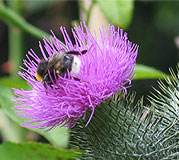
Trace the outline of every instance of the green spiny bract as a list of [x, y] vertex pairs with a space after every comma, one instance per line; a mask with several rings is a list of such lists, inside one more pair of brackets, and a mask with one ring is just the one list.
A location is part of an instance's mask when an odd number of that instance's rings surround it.
[[[150, 108], [143, 105], [142, 98], [136, 105], [134, 102], [135, 96], [132, 94], [127, 96], [122, 92], [107, 100], [99, 106], [96, 106], [96, 110], [91, 123], [85, 128], [84, 126], [87, 121], [81, 120], [77, 123], [76, 127], [71, 130], [72, 138], [71, 145], [85, 151], [83, 154], [81, 159], [96, 160], [96, 159], [107, 160], [162, 160], [171, 160], [179, 158], [179, 125], [178, 121], [179, 113], [179, 77], [172, 72], [171, 70], [172, 78], [166, 80], [167, 84], [160, 82], [159, 85], [162, 90], [157, 92], [153, 98], [149, 98], [151, 104]], [[88, 112], [87, 117], [91, 114]]]

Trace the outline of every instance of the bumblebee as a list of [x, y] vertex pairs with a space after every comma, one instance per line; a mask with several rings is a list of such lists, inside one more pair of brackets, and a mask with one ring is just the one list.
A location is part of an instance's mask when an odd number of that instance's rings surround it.
[[46, 88], [46, 83], [51, 83], [52, 78], [55, 82], [56, 77], [59, 77], [56, 75], [59, 75], [63, 77], [67, 72], [68, 70], [72, 75], [80, 72], [80, 67], [81, 63], [80, 59], [76, 56], [73, 55], [82, 55], [86, 53], [87, 51], [88, 50], [84, 50], [80, 52], [76, 51], [72, 51], [64, 52], [66, 51], [62, 49], [51, 56], [46, 60], [42, 59], [38, 64], [35, 76], [37, 80], [42, 82]]

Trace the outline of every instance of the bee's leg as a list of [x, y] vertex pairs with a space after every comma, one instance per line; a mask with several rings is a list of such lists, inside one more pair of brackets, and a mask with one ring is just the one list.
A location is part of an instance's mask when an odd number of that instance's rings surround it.
[[47, 83], [50, 79], [48, 73], [44, 75], [43, 80], [43, 84], [46, 89], [47, 89]]
[[47, 89], [47, 85], [46, 82], [43, 82], [44, 87]]
[[46, 90], [45, 89], [46, 95], [48, 95], [47, 87], [47, 83], [48, 79], [49, 79], [48, 74], [45, 74], [43, 78], [43, 84]]
[[43, 82], [46, 82], [50, 80], [50, 78], [48, 74], [49, 73], [45, 74], [43, 78]]
[[80, 79], [76, 77], [72, 77], [75, 79], [73, 80], [80, 81]]

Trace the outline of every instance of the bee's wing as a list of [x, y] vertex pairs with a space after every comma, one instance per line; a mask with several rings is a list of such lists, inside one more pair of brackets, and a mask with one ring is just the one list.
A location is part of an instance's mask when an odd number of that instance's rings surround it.
[[65, 51], [63, 50], [59, 51], [61, 52], [56, 52], [56, 53], [49, 57], [48, 62], [48, 69], [49, 69], [54, 66], [57, 62], [59, 62], [62, 56], [64, 55]]
[[65, 53], [67, 54], [80, 55], [82, 55], [86, 53], [87, 51], [88, 50], [84, 50], [80, 52], [76, 51], [69, 51]]

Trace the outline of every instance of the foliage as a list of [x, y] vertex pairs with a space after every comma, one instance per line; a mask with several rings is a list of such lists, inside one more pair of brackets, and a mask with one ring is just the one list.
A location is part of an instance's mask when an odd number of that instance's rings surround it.
[[134, 72], [136, 75], [135, 79], [137, 80], [138, 79], [153, 79], [158, 78], [162, 79], [168, 76], [170, 76], [152, 67], [147, 66], [139, 64], [137, 64], [134, 69]]
[[134, 3], [134, 1], [132, 0], [116, 0], [112, 0], [112, 4], [111, 1], [103, 0], [97, 0], [97, 2], [102, 11], [104, 15], [108, 20], [111, 24], [115, 24], [116, 26], [120, 26], [122, 28], [126, 29], [129, 25], [131, 21], [133, 13]]
[[[78, 158], [80, 157], [78, 153], [76, 153], [72, 150], [66, 150], [58, 149], [46, 144], [38, 143], [34, 142], [22, 143], [18, 143], [6, 142], [0, 145], [0, 159], [5, 160], [11, 160], [9, 159], [18, 160], [42, 160], [46, 159], [51, 160], [72, 160], [78, 157]], [[19, 153], [21, 154], [18, 154]]]
[[[31, 130], [38, 133], [46, 138], [53, 146], [61, 147], [65, 148], [66, 146], [67, 148], [69, 135], [68, 131], [68, 128], [58, 128], [54, 129], [50, 132], [43, 132], [43, 130], [39, 130], [30, 128], [30, 130]], [[23, 123], [24, 121], [24, 119], [16, 115], [14, 111], [11, 108], [14, 104], [12, 100], [13, 94], [12, 95], [12, 90], [7, 87], [4, 87], [0, 86], [0, 91], [1, 89], [0, 96], [0, 105], [2, 109], [3, 112], [10, 118], [17, 123]]]

